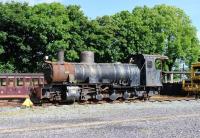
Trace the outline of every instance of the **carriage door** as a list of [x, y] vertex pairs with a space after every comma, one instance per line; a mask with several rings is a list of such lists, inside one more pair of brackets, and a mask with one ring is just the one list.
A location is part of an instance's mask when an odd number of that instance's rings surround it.
[[24, 88], [24, 93], [28, 95], [29, 95], [30, 91], [30, 89], [31, 89], [33, 85], [32, 78], [31, 76], [28, 77], [27, 75], [24, 80], [24, 85], [25, 83]]
[[0, 97], [2, 97], [6, 96], [7, 92], [6, 93], [7, 83], [7, 77], [5, 76], [1, 76], [0, 79]]
[[27, 96], [25, 92], [25, 89], [23, 76], [18, 76], [16, 79], [16, 94], [20, 97], [26, 97]]
[[13, 76], [8, 76], [7, 83], [7, 90], [6, 91], [8, 96], [15, 96], [16, 94], [15, 80], [15, 77]]

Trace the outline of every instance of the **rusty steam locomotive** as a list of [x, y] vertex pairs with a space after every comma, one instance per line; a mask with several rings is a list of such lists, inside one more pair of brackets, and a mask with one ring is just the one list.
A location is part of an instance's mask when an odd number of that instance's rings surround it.
[[46, 61], [44, 65], [44, 76], [47, 83], [39, 90], [34, 91], [35, 95], [41, 99], [47, 99], [50, 101], [62, 101], [69, 102], [89, 100], [98, 100], [109, 99], [113, 101], [119, 98], [123, 99], [136, 98], [147, 98], [152, 94], [158, 93], [162, 86], [161, 77], [161, 70], [156, 69], [155, 64], [155, 60], [162, 60], [168, 58], [164, 56], [152, 55], [134, 55], [130, 57], [130, 63], [94, 63], [94, 53], [90, 51], [85, 51], [81, 53], [81, 63], [72, 63], [64, 61], [64, 51], [60, 50], [58, 54], [58, 61], [56, 62]]

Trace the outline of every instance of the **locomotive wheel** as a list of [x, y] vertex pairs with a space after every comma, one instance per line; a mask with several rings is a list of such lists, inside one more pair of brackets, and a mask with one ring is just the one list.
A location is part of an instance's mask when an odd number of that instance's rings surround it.
[[112, 93], [109, 97], [110, 100], [115, 101], [118, 97], [119, 96], [115, 93]]
[[103, 95], [102, 94], [98, 94], [95, 96], [96, 100], [100, 100], [99, 101], [103, 99]]
[[125, 100], [127, 100], [130, 96], [130, 94], [126, 91], [125, 93], [124, 91], [123, 98]]

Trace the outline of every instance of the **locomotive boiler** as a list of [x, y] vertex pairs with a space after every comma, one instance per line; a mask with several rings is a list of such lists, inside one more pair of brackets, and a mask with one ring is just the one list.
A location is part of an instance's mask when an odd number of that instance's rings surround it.
[[105, 84], [116, 83], [120, 84], [125, 83], [123, 84], [128, 84], [131, 86], [138, 86], [140, 83], [140, 71], [138, 67], [134, 64], [109, 63], [94, 63], [94, 53], [93, 53], [89, 51], [86, 51], [81, 53], [82, 60], [81, 63], [70, 63], [64, 62], [61, 57], [59, 61], [60, 62], [47, 62], [45, 69], [45, 77], [50, 84], [52, 82], [56, 83], [61, 82], [82, 83], [96, 84], [100, 83]]
[[167, 59], [163, 56], [153, 55], [134, 55], [130, 57], [130, 63], [94, 63], [94, 53], [90, 51], [85, 51], [81, 53], [81, 63], [64, 62], [64, 51], [60, 50], [58, 54], [58, 61], [56, 62], [46, 61], [44, 65], [44, 76], [47, 82], [47, 83], [39, 94], [41, 99], [47, 99], [51, 101], [64, 101], [71, 102], [75, 101], [92, 100], [101, 100], [106, 99], [115, 100], [119, 98], [125, 99], [143, 97], [143, 98], [147, 97], [152, 93], [158, 92], [162, 86], [161, 79], [161, 71], [155, 68], [155, 60], [160, 59]]

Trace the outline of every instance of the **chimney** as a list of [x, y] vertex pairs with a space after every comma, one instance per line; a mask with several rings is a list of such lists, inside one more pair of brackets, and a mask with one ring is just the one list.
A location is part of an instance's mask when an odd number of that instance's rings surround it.
[[61, 49], [59, 50], [58, 51], [58, 62], [60, 63], [64, 63], [64, 51], [65, 50]]
[[94, 63], [94, 52], [90, 51], [85, 51], [81, 52], [81, 63]]

